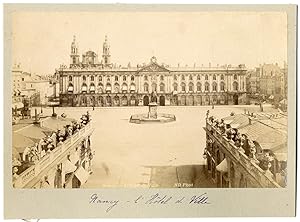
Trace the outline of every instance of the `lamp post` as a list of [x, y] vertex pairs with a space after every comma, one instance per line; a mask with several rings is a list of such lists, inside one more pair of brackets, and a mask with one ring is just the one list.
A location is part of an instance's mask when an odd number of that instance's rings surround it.
[[57, 114], [55, 112], [55, 107], [56, 106], [52, 105], [52, 117], [57, 117]]

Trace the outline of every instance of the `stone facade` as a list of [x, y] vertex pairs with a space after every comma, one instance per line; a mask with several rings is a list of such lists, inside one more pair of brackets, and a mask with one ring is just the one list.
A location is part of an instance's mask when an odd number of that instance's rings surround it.
[[63, 66], [56, 70], [56, 75], [59, 75], [60, 95], [60, 102], [61, 106], [126, 106], [147, 105], [150, 101], [150, 93], [156, 91], [159, 105], [200, 105], [245, 104], [246, 98], [246, 69], [244, 65], [240, 65], [236, 67], [227, 66], [207, 67], [170, 67], [166, 65], [158, 64], [156, 58], [152, 57], [149, 64], [141, 66], [131, 67], [130, 64], [126, 67], [116, 66], [111, 63], [110, 47], [106, 37], [103, 47], [102, 61], [98, 62], [98, 56], [95, 52], [89, 51], [82, 55], [82, 61], [80, 61], [76, 41], [74, 37], [71, 47], [71, 63], [69, 67]]

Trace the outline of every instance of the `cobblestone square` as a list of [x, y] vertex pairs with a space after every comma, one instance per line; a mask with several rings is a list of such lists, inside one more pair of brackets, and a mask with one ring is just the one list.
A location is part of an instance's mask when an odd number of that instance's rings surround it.
[[[189, 187], [203, 187], [212, 186], [205, 178], [202, 171], [202, 166], [204, 162], [202, 157], [205, 146], [205, 132], [203, 128], [205, 125], [205, 115], [208, 109], [211, 114], [217, 117], [224, 117], [230, 115], [231, 112], [239, 113], [243, 113], [245, 109], [252, 111], [259, 111], [259, 106], [215, 106], [213, 110], [211, 106], [171, 107], [165, 107], [159, 106], [158, 113], [173, 113], [176, 117], [176, 121], [171, 123], [157, 124], [135, 124], [129, 123], [129, 119], [132, 114], [146, 113], [149, 107], [120, 107], [98, 108], [74, 108], [56, 108], [56, 112], [60, 115], [64, 112], [68, 117], [79, 118], [87, 109], [91, 113], [93, 126], [95, 130], [91, 138], [92, 148], [95, 152], [95, 156], [93, 162], [93, 172], [87, 182], [83, 187], [88, 188], [113, 187], [175, 187], [179, 184], [184, 184]], [[44, 114], [51, 113], [51, 109], [44, 109]], [[272, 111], [271, 107], [265, 107], [265, 110]]]

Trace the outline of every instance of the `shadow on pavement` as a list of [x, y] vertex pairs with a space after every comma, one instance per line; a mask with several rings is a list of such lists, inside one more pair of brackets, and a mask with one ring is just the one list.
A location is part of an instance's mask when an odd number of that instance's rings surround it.
[[176, 166], [143, 166], [147, 168], [151, 168], [151, 173], [149, 185], [150, 188], [215, 188], [216, 186], [211, 179], [206, 176], [203, 165], [180, 165]]

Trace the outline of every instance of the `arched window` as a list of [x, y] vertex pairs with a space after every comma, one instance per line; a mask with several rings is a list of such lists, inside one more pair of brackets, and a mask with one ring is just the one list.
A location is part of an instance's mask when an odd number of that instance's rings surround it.
[[123, 83], [122, 88], [122, 92], [127, 92], [128, 88], [126, 83]]
[[194, 90], [194, 84], [190, 82], [189, 85], [189, 92], [193, 92]]
[[214, 73], [213, 78], [213, 80], [216, 80], [216, 75]]
[[111, 92], [112, 88], [111, 90], [111, 85], [112, 84], [108, 83], [106, 85], [106, 92]]
[[123, 81], [126, 81], [126, 76], [124, 74], [123, 79]]
[[185, 80], [185, 76], [183, 74], [181, 77], [182, 80]]
[[86, 93], [87, 91], [87, 86], [85, 82], [84, 84], [83, 82], [82, 87], [81, 89], [82, 93]]
[[94, 76], [91, 76], [91, 81], [94, 81]]
[[160, 77], [161, 82], [162, 81], [164, 80], [164, 76], [162, 74]]
[[98, 86], [98, 93], [103, 93], [103, 87], [102, 83], [99, 83]]
[[213, 87], [213, 91], [216, 92], [217, 90], [217, 83], [215, 82], [213, 82], [212, 87]]
[[145, 75], [144, 77], [144, 81], [147, 81], [148, 80], [148, 76]]
[[197, 76], [197, 80], [200, 80], [201, 78], [199, 74]]
[[233, 82], [233, 89], [234, 91], [238, 91], [238, 83], [237, 82]]
[[197, 84], [197, 92], [201, 92], [201, 83], [199, 81]]
[[69, 81], [72, 81], [72, 76], [69, 76]]
[[205, 91], [208, 92], [209, 90], [209, 83], [207, 81], [205, 84]]
[[149, 92], [149, 87], [148, 83], [145, 83], [144, 86], [144, 92]]
[[234, 80], [237, 80], [237, 76], [238, 75], [234, 74]]
[[192, 75], [189, 75], [189, 80], [193, 80], [193, 79]]
[[160, 92], [164, 92], [165, 90], [165, 86], [162, 82], [160, 85]]
[[178, 84], [176, 83], [175, 82], [173, 86], [174, 90], [174, 91], [178, 91]]
[[73, 93], [74, 87], [73, 89], [73, 84], [71, 83], [69, 83], [68, 88], [68, 93]]
[[221, 80], [224, 80], [224, 75], [222, 73], [221, 78]]
[[156, 92], [157, 90], [157, 84], [156, 83], [152, 83], [151, 88], [152, 86], [152, 92]]
[[94, 83], [91, 83], [90, 86], [90, 91], [91, 93], [95, 93], [95, 87]]
[[206, 73], [205, 78], [205, 80], [208, 80], [208, 75]]
[[177, 75], [174, 75], [174, 79], [176, 82], [177, 78]]
[[186, 91], [186, 87], [185, 83], [181, 83], [181, 91], [184, 92]]
[[118, 76], [115, 76], [115, 81], [118, 81]]
[[135, 92], [136, 88], [134, 83], [131, 83], [130, 88], [130, 92]]
[[110, 82], [110, 76], [108, 76], [107, 79], [108, 82]]
[[134, 76], [132, 74], [131, 79], [131, 81], [134, 81]]
[[114, 86], [114, 91], [115, 93], [119, 93], [120, 87], [118, 83], [115, 83]]
[[86, 81], [86, 76], [83, 76], [83, 81]]
[[225, 91], [225, 86], [224, 82], [221, 82], [220, 85], [220, 91]]
[[99, 76], [99, 81], [102, 81], [102, 76]]

